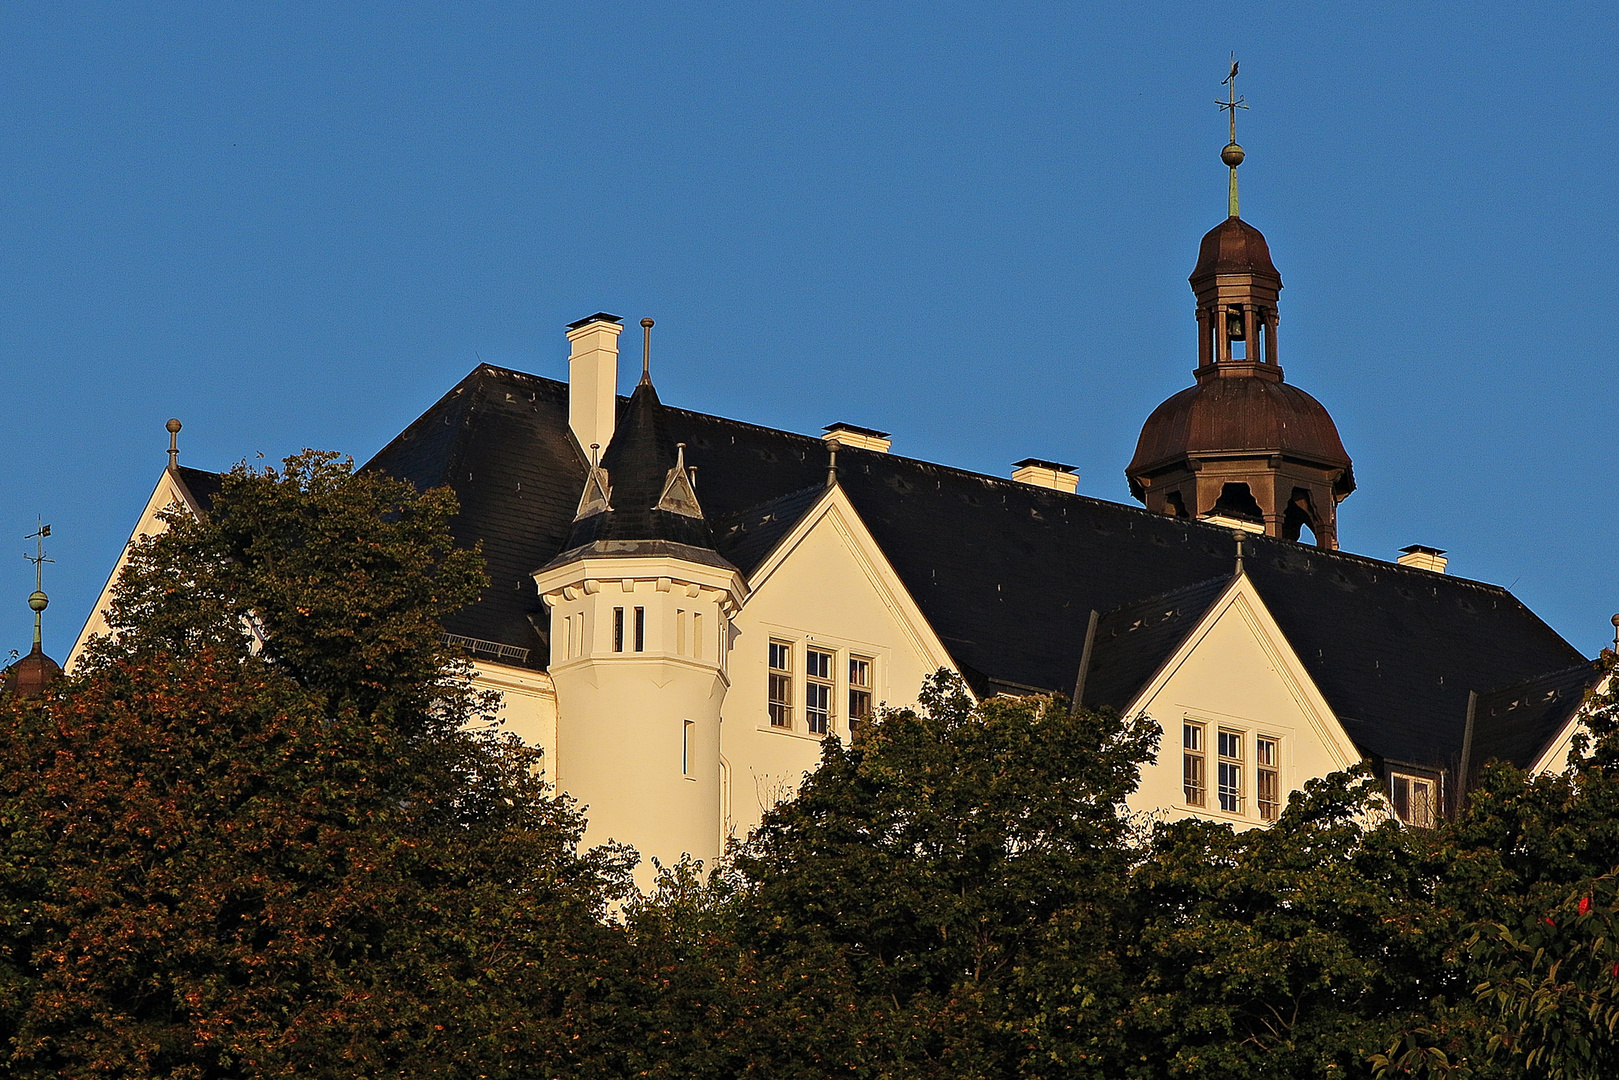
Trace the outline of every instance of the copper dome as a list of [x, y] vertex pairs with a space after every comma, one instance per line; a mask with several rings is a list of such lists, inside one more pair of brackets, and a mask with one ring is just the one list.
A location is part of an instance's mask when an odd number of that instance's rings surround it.
[[1201, 241], [1197, 263], [1189, 278], [1195, 287], [1198, 281], [1213, 275], [1234, 274], [1251, 274], [1273, 278], [1277, 289], [1281, 287], [1280, 275], [1273, 264], [1265, 238], [1259, 230], [1238, 217], [1230, 217], [1205, 235]]
[[61, 667], [43, 652], [37, 642], [32, 651], [5, 670], [3, 684], [4, 691], [25, 699], [36, 698], [43, 694], [61, 673]]
[[1238, 453], [1277, 453], [1346, 471], [1336, 486], [1343, 495], [1354, 489], [1349, 459], [1335, 425], [1324, 406], [1303, 390], [1283, 382], [1251, 377], [1207, 378], [1167, 399], [1147, 418], [1127, 473], [1134, 478], [1182, 457]]

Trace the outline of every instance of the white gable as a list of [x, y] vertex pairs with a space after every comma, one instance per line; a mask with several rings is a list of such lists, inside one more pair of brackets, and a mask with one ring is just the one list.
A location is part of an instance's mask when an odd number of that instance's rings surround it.
[[[738, 838], [756, 825], [764, 809], [795, 792], [805, 772], [818, 764], [822, 735], [810, 729], [805, 694], [811, 673], [805, 669], [808, 651], [831, 655], [828, 730], [847, 741], [851, 658], [869, 661], [874, 703], [911, 704], [926, 676], [954, 664], [840, 488], [832, 487], [777, 545], [749, 578], [750, 595], [735, 618], [729, 661], [731, 684], [722, 709], [722, 814]], [[772, 726], [769, 708], [770, 642], [789, 647], [792, 697], [789, 726]]]
[[165, 468], [137, 523], [70, 652], [64, 667], [68, 672], [72, 670], [92, 636], [107, 634], [108, 630], [105, 614], [115, 585], [127, 562], [134, 544], [144, 536], [158, 535], [166, 531], [167, 526], [159, 516], [169, 508], [179, 506], [199, 515], [202, 508], [197, 504], [173, 471]]
[[[1134, 811], [1154, 811], [1168, 819], [1195, 815], [1245, 828], [1263, 822], [1257, 797], [1260, 768], [1276, 770], [1280, 802], [1310, 779], [1357, 764], [1361, 757], [1294, 653], [1246, 575], [1239, 575], [1126, 709], [1126, 715], [1147, 714], [1162, 726], [1163, 736], [1157, 760], [1143, 767], [1141, 786], [1128, 802]], [[1191, 805], [1185, 790], [1185, 726], [1197, 728], [1195, 754], [1202, 756], [1203, 806]], [[1221, 733], [1234, 738], [1236, 754], [1223, 760], [1235, 774], [1235, 811], [1222, 808], [1220, 796]], [[1275, 745], [1274, 766], [1258, 761], [1260, 739]]]

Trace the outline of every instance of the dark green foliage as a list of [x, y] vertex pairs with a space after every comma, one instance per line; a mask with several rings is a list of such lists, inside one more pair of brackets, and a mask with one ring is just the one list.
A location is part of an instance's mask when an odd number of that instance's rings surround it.
[[71, 1077], [512, 1076], [548, 1059], [562, 1073], [562, 1030], [616, 941], [600, 915], [624, 882], [624, 859], [613, 852], [574, 853], [583, 823], [567, 803], [550, 798], [536, 775], [534, 754], [489, 726], [454, 657], [441, 646], [436, 620], [474, 597], [481, 584], [478, 555], [452, 549], [446, 529], [455, 500], [351, 470], [328, 455], [302, 455], [281, 471], [236, 469], [204, 522], [174, 514], [168, 534], [140, 543], [120, 584], [109, 639], [46, 702], [5, 705], [0, 753], [0, 929], [9, 1074]]

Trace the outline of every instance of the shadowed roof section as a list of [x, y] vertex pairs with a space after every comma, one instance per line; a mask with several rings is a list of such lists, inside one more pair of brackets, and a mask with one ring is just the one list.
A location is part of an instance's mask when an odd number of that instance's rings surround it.
[[1586, 692], [1601, 678], [1597, 664], [1588, 661], [1480, 695], [1476, 706], [1469, 783], [1492, 761], [1502, 761], [1527, 770], [1582, 706]]
[[1123, 711], [1182, 643], [1233, 581], [1231, 575], [1215, 578], [1157, 597], [1119, 607], [1099, 617], [1082, 703], [1088, 707], [1104, 706]]
[[[838, 482], [919, 608], [977, 692], [1024, 688], [1067, 694], [1074, 687], [1090, 611], [1108, 612], [1112, 627], [1136, 604], [1145, 615], [1169, 601], [1151, 647], [1094, 660], [1115, 667], [1117, 687], [1151, 676], [1139, 672], [1182, 627], [1189, 632], [1200, 595], [1230, 580], [1236, 548], [1228, 530], [1119, 504], [844, 445], [838, 452]], [[1585, 659], [1504, 588], [1253, 534], [1245, 538], [1245, 572], [1356, 745], [1375, 756], [1448, 768], [1459, 760], [1469, 692], [1572, 669]], [[366, 464], [425, 487], [448, 483], [462, 500], [454, 528], [458, 543], [483, 543], [492, 583], [478, 602], [446, 621], [448, 632], [518, 651], [530, 667], [545, 667], [547, 613], [529, 575], [564, 550], [584, 485], [588, 466], [568, 427], [566, 384], [482, 364]], [[829, 452], [824, 440], [662, 405], [667, 438], [683, 443], [720, 553], [749, 574], [814, 503], [825, 484]], [[1117, 698], [1122, 692], [1104, 676], [1094, 692]]]

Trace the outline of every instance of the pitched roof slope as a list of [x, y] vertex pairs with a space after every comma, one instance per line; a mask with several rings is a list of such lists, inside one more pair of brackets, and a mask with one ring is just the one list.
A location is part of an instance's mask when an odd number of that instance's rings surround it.
[[1099, 618], [1081, 704], [1091, 707], [1104, 705], [1122, 711], [1174, 652], [1232, 582], [1232, 576], [1212, 579], [1160, 596], [1119, 607]]
[[1596, 663], [1587, 661], [1480, 695], [1475, 708], [1473, 745], [1470, 756], [1470, 783], [1490, 761], [1503, 761], [1527, 770], [1583, 704], [1585, 693], [1601, 677]]
[[566, 539], [588, 467], [567, 423], [567, 387], [560, 383], [482, 364], [365, 464], [425, 488], [447, 484], [456, 491], [462, 507], [451, 528], [459, 544], [482, 543], [490, 582], [481, 600], [446, 620], [447, 632], [528, 652], [525, 660], [509, 653], [501, 658], [543, 668], [550, 660], [541, 628], [548, 626], [548, 615], [529, 575], [558, 552]]

